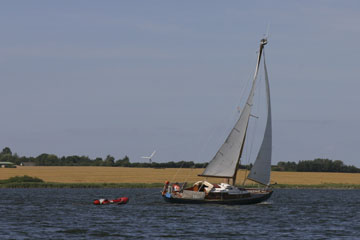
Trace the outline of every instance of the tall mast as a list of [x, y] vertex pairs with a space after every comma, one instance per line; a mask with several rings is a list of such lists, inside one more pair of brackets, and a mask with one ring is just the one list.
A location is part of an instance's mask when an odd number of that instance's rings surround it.
[[[261, 58], [264, 46], [267, 44], [267, 38], [263, 38], [262, 40], [261, 38], [259, 49], [255, 71], [252, 84], [252, 87], [247, 100], [246, 105], [247, 105], [251, 108], [253, 104], [253, 99], [256, 83], [256, 81], [258, 74]], [[235, 185], [237, 175], [238, 165], [239, 165], [243, 150], [244, 145], [245, 143], [246, 133], [245, 133], [241, 148], [237, 161], [236, 166], [233, 177], [232, 176], [233, 185]], [[246, 129], [247, 131], [248, 123], [248, 122], [247, 121]], [[250, 115], [249, 115], [247, 120], [248, 120]]]
[[253, 99], [255, 88], [261, 57], [263, 52], [263, 48], [267, 43], [267, 39], [265, 38], [260, 41], [260, 48], [258, 52], [257, 62], [253, 80], [251, 90], [246, 103], [240, 114], [239, 118], [230, 132], [227, 138], [203, 172], [203, 173], [198, 176], [210, 177], [214, 177], [232, 179], [235, 184], [238, 166], [242, 153], [244, 145], [246, 133], [248, 126], [249, 118], [251, 114], [251, 110], [253, 103]]
[[270, 181], [272, 150], [272, 123], [271, 110], [270, 89], [269, 82], [266, 64], [265, 57], [265, 52], [263, 52], [264, 71], [265, 77], [266, 94], [267, 104], [267, 118], [266, 125], [262, 142], [258, 152], [258, 154], [250, 172], [247, 178], [251, 180], [259, 183], [265, 185], [269, 185]]

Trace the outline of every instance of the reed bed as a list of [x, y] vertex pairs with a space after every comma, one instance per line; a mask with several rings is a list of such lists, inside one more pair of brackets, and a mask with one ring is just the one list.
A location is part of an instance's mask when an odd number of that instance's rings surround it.
[[[24, 167], [20, 166], [16, 168], [0, 168], [0, 180], [16, 176], [21, 176], [26, 175], [42, 179], [46, 182], [59, 183], [144, 183], [162, 183], [167, 180], [174, 182], [187, 182], [192, 183], [205, 178], [196, 176], [201, 173], [204, 169], [180, 169], [170, 168], [164, 169], [142, 168], [110, 167], [67, 167], [57, 166], [52, 167], [48, 166]], [[360, 185], [360, 173], [339, 173], [293, 172], [271, 172], [272, 183], [276, 183], [280, 185], [299, 185], [303, 186], [310, 185], [333, 184], [341, 186], [341, 184], [352, 185]], [[243, 170], [239, 170], [238, 175], [237, 184], [242, 184], [245, 176], [248, 172]], [[220, 182], [224, 179], [208, 178], [207, 180], [211, 182]], [[252, 184], [253, 182], [247, 180], [246, 184]]]

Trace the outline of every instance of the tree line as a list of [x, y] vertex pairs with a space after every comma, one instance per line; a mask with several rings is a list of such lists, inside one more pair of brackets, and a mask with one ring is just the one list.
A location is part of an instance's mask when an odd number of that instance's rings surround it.
[[[36, 157], [32, 157], [18, 156], [15, 152], [14, 155], [9, 147], [5, 147], [0, 154], [0, 162], [11, 162], [17, 165], [24, 163], [32, 163], [37, 166], [98, 166], [121, 167], [155, 168], [202, 168], [206, 167], [208, 163], [195, 163], [192, 161], [187, 161], [159, 163], [155, 162], [150, 163], [144, 162], [139, 162], [131, 163], [128, 156], [116, 160], [113, 156], [109, 155], [104, 159], [100, 157], [92, 159], [87, 156], [67, 156], [59, 157], [53, 154], [49, 154], [43, 153]], [[346, 165], [340, 160], [334, 160], [318, 158], [313, 160], [302, 160], [297, 163], [295, 162], [280, 162], [276, 165], [272, 166], [272, 171], [285, 171], [308, 172], [337, 172], [356, 173], [360, 173], [360, 169], [353, 166]], [[239, 169], [244, 169], [251, 170], [252, 164], [248, 165], [239, 165]]]
[[317, 159], [311, 160], [302, 160], [297, 163], [295, 162], [278, 162], [277, 166], [272, 166], [272, 170], [275, 171], [286, 171], [307, 172], [335, 172], [356, 173], [360, 173], [360, 169], [352, 165], [349, 166], [344, 164], [341, 160], [334, 160], [318, 158]]
[[175, 162], [171, 161], [166, 163], [161, 163], [151, 162], [153, 163], [139, 162], [131, 163], [128, 156], [116, 160], [113, 156], [109, 155], [105, 158], [98, 157], [94, 159], [92, 159], [87, 156], [76, 156], [78, 155], [58, 157], [57, 155], [43, 153], [36, 157], [32, 157], [18, 156], [15, 152], [14, 155], [9, 147], [5, 147], [0, 154], [0, 162], [11, 162], [17, 165], [32, 163], [37, 166], [98, 166], [121, 167], [138, 167], [144, 168], [148, 167], [155, 168], [202, 168], [207, 165], [203, 163], [195, 163], [192, 161], [185, 161]]

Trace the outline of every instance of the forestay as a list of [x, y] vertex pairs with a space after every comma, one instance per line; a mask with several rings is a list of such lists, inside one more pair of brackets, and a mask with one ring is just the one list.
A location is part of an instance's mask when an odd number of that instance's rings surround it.
[[270, 90], [268, 77], [266, 65], [265, 60], [265, 53], [264, 56], [264, 62], [265, 82], [266, 86], [267, 106], [267, 119], [265, 131], [263, 140], [261, 145], [255, 162], [248, 176], [248, 179], [255, 181], [262, 184], [267, 185], [270, 183], [271, 160], [272, 150], [272, 130], [271, 111]]

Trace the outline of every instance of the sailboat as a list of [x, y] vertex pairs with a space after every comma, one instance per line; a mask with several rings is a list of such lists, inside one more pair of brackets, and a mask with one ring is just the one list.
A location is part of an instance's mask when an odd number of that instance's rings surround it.
[[[260, 44], [255, 71], [250, 92], [245, 105], [242, 110], [239, 118], [225, 141], [200, 176], [206, 177], [226, 179], [225, 184], [224, 182], [217, 184], [206, 181], [198, 181], [192, 186], [186, 188], [186, 184], [172, 183], [166, 181], [162, 192], [162, 196], [165, 201], [172, 203], [208, 203], [231, 204], [255, 204], [265, 201], [270, 198], [273, 192], [270, 186], [271, 156], [272, 150], [272, 133], [270, 92], [269, 83], [265, 59], [264, 48], [267, 43], [267, 38], [262, 38]], [[253, 104], [254, 94], [260, 65], [262, 57], [264, 62], [264, 70], [266, 90], [267, 110], [267, 117], [264, 135], [259, 151], [253, 166], [247, 178], [263, 186], [260, 188], [248, 188], [235, 186], [238, 168], [242, 155], [247, 133], [249, 121]]]

